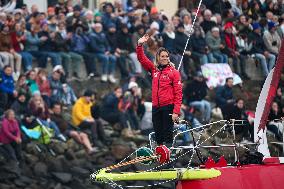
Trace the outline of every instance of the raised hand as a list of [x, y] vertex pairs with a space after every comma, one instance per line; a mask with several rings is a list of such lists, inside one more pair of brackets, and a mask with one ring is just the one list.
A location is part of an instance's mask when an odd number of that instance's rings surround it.
[[150, 38], [149, 34], [146, 34], [138, 40], [138, 45], [141, 45], [148, 41], [149, 37]]

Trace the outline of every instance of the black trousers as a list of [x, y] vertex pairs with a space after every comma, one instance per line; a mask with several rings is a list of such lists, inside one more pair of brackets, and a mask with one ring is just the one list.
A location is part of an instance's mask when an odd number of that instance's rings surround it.
[[101, 120], [97, 119], [95, 119], [95, 122], [90, 122], [84, 121], [79, 124], [78, 128], [80, 128], [82, 130], [90, 129], [91, 130], [92, 140], [94, 143], [98, 140], [104, 141], [105, 139], [105, 134]]
[[164, 144], [168, 146], [168, 147], [172, 145], [173, 141], [173, 126], [172, 115], [174, 106], [172, 105], [166, 105], [168, 106], [158, 107], [160, 108], [153, 107], [152, 112], [152, 120], [155, 133], [155, 136], [157, 144], [160, 145]]
[[115, 124], [117, 123], [122, 124], [120, 125], [124, 128], [128, 128], [127, 120], [128, 122], [129, 120], [128, 115], [125, 113], [117, 111], [113, 112], [102, 112], [101, 117], [105, 120], [111, 124]]
[[4, 144], [2, 147], [5, 152], [4, 157], [5, 155], [7, 159], [8, 157], [8, 160], [21, 161], [22, 157], [21, 150], [22, 152], [21, 148], [21, 144], [17, 144], [16, 142], [13, 142], [9, 144]]

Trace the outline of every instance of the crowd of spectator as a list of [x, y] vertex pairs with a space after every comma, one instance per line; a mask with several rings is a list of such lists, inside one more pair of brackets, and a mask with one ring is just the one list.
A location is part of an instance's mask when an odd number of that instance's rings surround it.
[[[26, 5], [13, 0], [0, 7], [0, 114], [3, 118], [0, 133], [0, 141], [10, 156], [15, 160], [20, 160], [20, 146], [22, 142], [20, 127], [24, 126], [31, 129], [38, 125], [50, 128], [54, 131], [56, 138], [64, 142], [71, 138], [84, 146], [87, 153], [91, 154], [98, 150], [92, 146], [102, 147], [108, 139], [105, 135], [102, 120], [106, 121], [113, 125], [119, 124], [121, 128], [130, 128], [138, 134], [141, 127], [140, 122], [151, 124], [146, 120], [151, 116], [147, 112], [149, 108], [145, 107], [145, 98], [141, 85], [151, 86], [150, 76], [142, 70], [135, 51], [137, 40], [147, 32], [153, 33], [145, 48], [146, 55], [154, 62], [157, 49], [163, 45], [171, 53], [170, 58], [177, 68], [182, 58], [180, 71], [184, 82], [184, 102], [182, 109], [186, 119], [197, 124], [210, 122], [213, 104], [222, 109], [225, 118], [248, 119], [244, 115], [244, 100], [239, 98], [236, 102], [232, 91], [233, 83], [233, 78], [227, 78], [225, 86], [216, 89], [216, 102], [208, 101], [207, 94], [208, 89], [205, 79], [200, 71], [201, 66], [208, 63], [231, 63], [233, 70], [245, 81], [251, 79], [247, 69], [248, 58], [252, 58], [262, 68], [263, 80], [274, 66], [284, 34], [284, 3], [280, 0], [276, 1], [266, 0], [262, 2], [258, 0], [214, 1], [204, 1], [196, 18], [196, 22], [192, 31], [196, 9], [180, 8], [172, 17], [168, 17], [164, 12], [155, 7], [153, 1], [135, 0], [115, 0], [113, 4], [108, 2], [103, 3], [98, 9], [90, 10], [80, 4], [73, 4], [71, 0], [64, 1], [60, 0], [53, 6], [48, 7], [47, 12], [40, 12], [36, 5], [32, 5], [29, 11]], [[93, 79], [98, 78], [103, 82], [108, 82], [117, 86], [100, 100], [95, 92], [101, 89], [86, 89], [81, 98], [76, 95], [70, 84], [71, 80]], [[88, 78], [82, 78], [80, 70], [85, 66]], [[199, 110], [202, 114], [201, 118], [197, 120], [193, 114], [195, 110]], [[236, 111], [227, 111], [229, 104], [240, 111], [239, 115]], [[50, 73], [46, 68], [50, 61], [53, 67]], [[282, 114], [283, 106], [281, 101], [277, 103]], [[188, 47], [184, 49], [189, 36]]]

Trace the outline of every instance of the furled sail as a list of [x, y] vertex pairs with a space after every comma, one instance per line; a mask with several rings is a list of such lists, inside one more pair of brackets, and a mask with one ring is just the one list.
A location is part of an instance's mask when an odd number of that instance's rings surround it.
[[260, 143], [259, 148], [258, 146], [258, 151], [264, 154], [264, 156], [269, 157], [270, 155], [268, 148], [266, 134], [266, 126], [269, 113], [271, 108], [271, 104], [276, 94], [276, 92], [279, 82], [281, 78], [281, 73], [284, 66], [284, 40], [283, 38], [282, 43], [274, 69], [272, 69], [266, 79], [259, 97], [256, 110], [256, 116], [254, 122], [254, 141]]

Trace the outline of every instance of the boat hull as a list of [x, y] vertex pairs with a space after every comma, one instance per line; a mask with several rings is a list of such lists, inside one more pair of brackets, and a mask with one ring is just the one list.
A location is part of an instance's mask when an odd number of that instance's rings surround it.
[[179, 189], [284, 189], [284, 164], [271, 164], [269, 165], [250, 165], [239, 167], [234, 167], [214, 168], [221, 171], [221, 176], [215, 178], [203, 180], [191, 180], [179, 181], [176, 188]]

